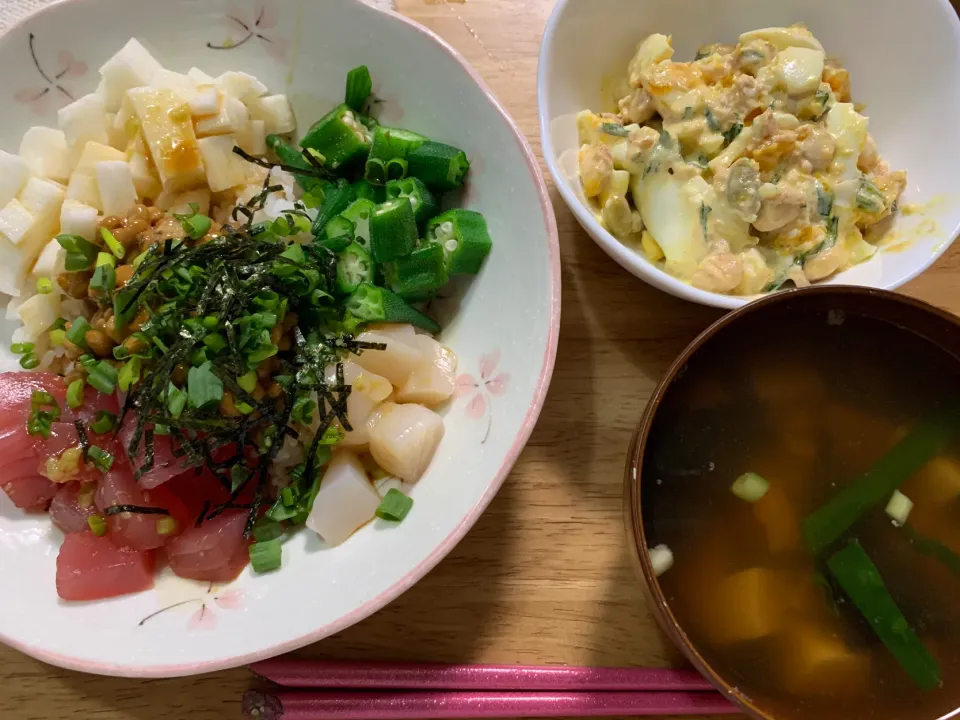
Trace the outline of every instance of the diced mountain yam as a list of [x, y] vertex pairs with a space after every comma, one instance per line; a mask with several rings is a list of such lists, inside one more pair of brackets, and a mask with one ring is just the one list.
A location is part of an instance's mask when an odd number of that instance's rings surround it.
[[154, 557], [152, 552], [140, 552], [115, 546], [107, 537], [98, 537], [89, 532], [68, 533], [59, 551], [56, 563], [56, 584], [59, 597], [69, 601], [89, 601], [138, 592], [152, 588], [154, 583]]
[[97, 163], [96, 168], [97, 181], [103, 209], [105, 215], [124, 216], [130, 211], [137, 202], [138, 197], [129, 163], [122, 161], [105, 161]]
[[401, 326], [383, 326], [385, 327], [365, 331], [358, 336], [359, 341], [374, 343], [382, 343], [386, 345], [385, 350], [365, 350], [359, 355], [353, 357], [354, 362], [370, 371], [387, 378], [394, 386], [402, 387], [420, 363], [421, 354], [418, 348], [413, 345], [413, 336], [412, 332], [409, 341], [403, 339], [402, 331], [393, 329]]
[[15, 285], [19, 286], [36, 260], [43, 248], [56, 231], [64, 194], [62, 186], [47, 180], [31, 177], [20, 193], [20, 197], [11, 201], [0, 212], [0, 236], [17, 248], [15, 253], [10, 252], [11, 248], [7, 247], [4, 252], [0, 252], [0, 265], [3, 278], [0, 283], [5, 292], [9, 292], [9, 281], [15, 278]]
[[0, 235], [18, 247], [30, 230], [34, 223], [33, 214], [28, 211], [19, 200], [15, 198], [8, 203], [0, 212]]
[[109, 140], [107, 133], [103, 98], [95, 92], [82, 97], [58, 111], [58, 124], [65, 136], [67, 146], [77, 156], [87, 142], [91, 141], [103, 144], [108, 144]]
[[408, 482], [418, 481], [429, 465], [444, 433], [443, 419], [430, 409], [416, 404], [398, 404], [386, 402], [378, 410], [378, 418], [369, 430], [370, 454], [383, 469]]
[[264, 156], [267, 152], [265, 122], [262, 120], [251, 120], [242, 131], [237, 134], [237, 141], [241, 148], [248, 153], [255, 156]]
[[125, 96], [120, 108], [113, 117], [113, 123], [115, 131], [122, 131], [127, 139], [128, 142], [138, 135], [140, 129], [139, 122], [132, 104], [128, 98]]
[[192, 211], [191, 204], [195, 204], [198, 208], [199, 213], [205, 215], [209, 213], [211, 198], [211, 193], [209, 189], [205, 188], [199, 188], [179, 194], [175, 197], [170, 207], [170, 212], [178, 214], [190, 214]]
[[255, 99], [247, 103], [251, 119], [264, 120], [266, 132], [270, 134], [283, 134], [291, 132], [296, 129], [296, 123], [294, 113], [287, 97], [281, 94], [277, 94]]
[[59, 273], [63, 271], [63, 259], [65, 255], [65, 251], [54, 238], [45, 245], [31, 271], [31, 278], [37, 278], [42, 277], [53, 278]]
[[191, 78], [195, 80], [198, 84], [211, 84], [214, 82], [214, 78], [202, 70], [196, 67], [191, 67], [186, 74]]
[[216, 87], [212, 85], [200, 85], [189, 101], [190, 110], [194, 117], [201, 117], [215, 115], [220, 112], [220, 94]]
[[306, 522], [307, 526], [321, 536], [328, 545], [335, 546], [343, 542], [359, 528], [374, 518], [376, 510], [380, 503], [380, 497], [370, 481], [360, 460], [351, 451], [341, 450], [335, 453], [323, 476], [317, 496]]
[[245, 129], [249, 121], [247, 109], [241, 101], [232, 96], [224, 95], [217, 115], [203, 118], [197, 121], [195, 127], [197, 137], [201, 138], [209, 136], [237, 133]]
[[204, 179], [204, 169], [192, 123], [189, 107], [177, 94], [170, 90], [142, 88], [131, 89], [128, 94], [138, 118], [144, 138], [164, 189], [172, 191], [185, 190], [201, 185]]
[[65, 198], [65, 188], [59, 183], [37, 177], [30, 177], [18, 196], [18, 198], [27, 210], [36, 215], [43, 216], [44, 222], [49, 225], [55, 226], [58, 222], [62, 204]]
[[162, 190], [161, 184], [150, 161], [145, 155], [138, 153], [131, 153], [129, 164], [132, 175], [133, 182], [138, 196], [142, 198], [156, 198]]
[[152, 76], [148, 86], [155, 89], [162, 89], [171, 90], [178, 94], [185, 102], [189, 102], [196, 92], [197, 82], [192, 78], [187, 75], [161, 68]]
[[60, 222], [60, 233], [78, 235], [89, 241], [93, 241], [96, 233], [98, 222], [98, 212], [97, 208], [67, 196], [61, 207]]
[[148, 85], [151, 79], [162, 67], [143, 46], [138, 40], [131, 38], [126, 45], [101, 67], [99, 71], [103, 79], [100, 87], [106, 111], [116, 112], [120, 107], [125, 93], [129, 89]]
[[26, 182], [30, 172], [28, 165], [21, 157], [0, 150], [0, 207], [4, 207], [17, 196]]
[[118, 127], [116, 121], [116, 114], [108, 112], [105, 116], [105, 120], [109, 145], [119, 150], [126, 150], [130, 144], [130, 140], [124, 127]]
[[240, 185], [244, 184], [246, 176], [245, 161], [233, 152], [236, 141], [233, 135], [218, 135], [202, 138], [197, 141], [205, 170], [207, 182], [212, 192], [219, 192]]
[[262, 82], [247, 73], [234, 71], [226, 71], [214, 80], [215, 85], [226, 95], [236, 98], [245, 103], [253, 101], [267, 94], [268, 88]]
[[[41, 177], [48, 178], [61, 182], [66, 182], [72, 170], [73, 162], [71, 153], [68, 148], [65, 134], [60, 130], [36, 126], [27, 130], [22, 139], [19, 150], [20, 158], [30, 172]], [[14, 174], [11, 184], [16, 181], [18, 172], [13, 168], [7, 168], [5, 161], [0, 168], [0, 172], [5, 173], [12, 170]], [[0, 200], [4, 199], [0, 193]]]
[[99, 211], [103, 210], [96, 174], [96, 163], [107, 161], [125, 161], [126, 157], [124, 153], [107, 145], [88, 141], [70, 178], [67, 190], [67, 198], [73, 199], [95, 208]]
[[53, 325], [60, 315], [61, 305], [61, 297], [59, 293], [41, 294], [37, 293], [25, 301], [19, 307], [18, 314], [23, 325], [24, 334], [25, 338], [31, 341], [37, 339]]
[[428, 335], [415, 335], [414, 340], [415, 346], [421, 351], [422, 362], [411, 374], [404, 385], [397, 390], [397, 398], [401, 403], [420, 403], [431, 407], [439, 405], [451, 397], [454, 391], [457, 360], [455, 354]]

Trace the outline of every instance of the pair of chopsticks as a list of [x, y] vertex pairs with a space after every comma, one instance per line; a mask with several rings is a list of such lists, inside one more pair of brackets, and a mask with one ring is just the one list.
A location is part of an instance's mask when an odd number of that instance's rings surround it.
[[281, 688], [249, 692], [244, 695], [244, 714], [254, 720], [402, 720], [480, 718], [696, 715], [736, 714], [735, 707], [696, 672], [668, 669], [416, 664], [289, 660], [280, 658], [251, 665], [253, 671]]

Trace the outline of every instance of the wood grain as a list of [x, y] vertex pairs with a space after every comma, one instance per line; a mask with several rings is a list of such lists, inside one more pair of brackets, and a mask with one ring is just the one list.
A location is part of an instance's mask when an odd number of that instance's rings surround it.
[[[563, 323], [553, 385], [534, 435], [499, 496], [464, 541], [421, 583], [374, 617], [300, 653], [304, 656], [473, 662], [627, 665], [680, 665], [681, 659], [660, 634], [646, 606], [641, 583], [632, 571], [621, 519], [621, 480], [628, 441], [651, 390], [673, 357], [720, 312], [680, 301], [651, 289], [621, 270], [580, 229], [558, 195], [552, 191], [560, 229], [563, 261]], [[7, 720], [208, 720], [239, 717], [239, 697], [253, 682], [244, 670], [178, 680], [140, 682], [81, 675], [49, 667], [0, 646], [0, 718]], [[456, 3], [398, 0], [397, 9], [441, 34], [477, 67], [539, 153], [535, 79], [540, 36], [553, 0], [472, 0]], [[960, 313], [960, 244], [905, 292]]]

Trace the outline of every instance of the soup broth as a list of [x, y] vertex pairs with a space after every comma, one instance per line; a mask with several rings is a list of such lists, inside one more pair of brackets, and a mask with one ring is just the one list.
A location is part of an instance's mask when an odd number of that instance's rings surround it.
[[[674, 566], [659, 578], [670, 611], [709, 665], [764, 713], [777, 718], [932, 720], [960, 709], [960, 466], [960, 443], [955, 432], [899, 488], [914, 504], [904, 526], [896, 525], [885, 511], [890, 492], [824, 548], [814, 552], [803, 521], [870, 469], [924, 420], [957, 416], [960, 381], [958, 360], [921, 336], [876, 319], [796, 306], [777, 313], [748, 315], [715, 336], [696, 352], [662, 401], [647, 442], [642, 471], [642, 514], [650, 547], [665, 543], [673, 552]], [[856, 541], [877, 568], [887, 591], [913, 631], [936, 661], [937, 687], [922, 691], [844, 590], [828, 559]], [[745, 472], [755, 472], [770, 483], [767, 492], [754, 503], [732, 493], [732, 482]]]

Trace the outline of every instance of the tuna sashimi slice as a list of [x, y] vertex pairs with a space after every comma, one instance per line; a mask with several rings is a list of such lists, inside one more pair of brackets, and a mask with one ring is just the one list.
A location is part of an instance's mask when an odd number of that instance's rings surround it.
[[85, 601], [101, 599], [138, 592], [152, 588], [154, 583], [154, 557], [152, 552], [140, 552], [127, 548], [118, 547], [106, 537], [98, 537], [89, 532], [67, 534], [60, 549], [56, 564], [56, 583], [58, 595], [64, 600]]
[[166, 550], [171, 569], [179, 576], [192, 579], [210, 581], [221, 581], [225, 574], [233, 573], [234, 578], [246, 563], [246, 557], [238, 569], [240, 551], [246, 555], [247, 541], [242, 537], [248, 513], [240, 511], [228, 511], [217, 517], [203, 522], [200, 527], [191, 527], [168, 543]]
[[[154, 458], [153, 467], [138, 478], [139, 485], [146, 489], [154, 488], [185, 472], [185, 468], [181, 466], [186, 460], [185, 456], [177, 457], [174, 453], [174, 445], [171, 437], [167, 435], [154, 435]], [[130, 441], [133, 437], [136, 429], [136, 417], [130, 413], [125, 419], [119, 434], [123, 449], [127, 451]], [[141, 437], [135, 454], [131, 456], [127, 453], [134, 469], [140, 468], [145, 462], [146, 447], [145, 439]]]
[[44, 511], [57, 492], [57, 485], [51, 482], [47, 478], [34, 474], [6, 480], [0, 480], [0, 487], [10, 499], [17, 508], [30, 511]]
[[93, 485], [88, 485], [85, 489], [82, 483], [68, 483], [60, 486], [50, 506], [49, 511], [52, 522], [65, 533], [83, 532], [89, 529], [87, 518], [97, 513], [97, 509], [93, 501]]

